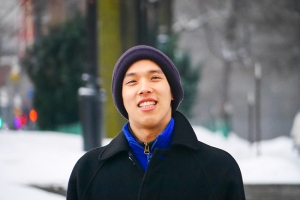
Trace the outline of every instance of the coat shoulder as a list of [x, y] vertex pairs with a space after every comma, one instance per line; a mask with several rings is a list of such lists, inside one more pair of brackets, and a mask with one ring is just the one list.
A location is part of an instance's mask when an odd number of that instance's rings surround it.
[[204, 160], [212, 162], [216, 162], [216, 164], [220, 163], [220, 162], [224, 163], [225, 162], [232, 164], [237, 164], [236, 160], [235, 160], [231, 154], [226, 151], [209, 145], [199, 141], [198, 142], [199, 149], [198, 154], [200, 155], [204, 155], [206, 156], [201, 156], [201, 159]]
[[74, 167], [74, 170], [78, 170], [78, 171], [95, 168], [96, 167], [99, 165], [99, 156], [103, 154], [105, 151], [107, 147], [105, 145], [104, 147], [100, 147], [90, 150], [80, 157], [76, 163]]
[[106, 147], [100, 147], [91, 150], [85, 153], [76, 163], [71, 173], [68, 185], [67, 196], [67, 200], [75, 200], [80, 199], [84, 196], [86, 189], [87, 188], [95, 173], [100, 165], [98, 157], [104, 151]]
[[197, 153], [195, 153], [195, 156], [204, 171], [213, 176], [217, 175], [222, 176], [226, 175], [241, 176], [241, 172], [237, 162], [233, 157], [232, 155], [227, 152], [223, 150], [206, 144], [201, 142], [198, 142], [199, 146]]
[[219, 194], [227, 199], [245, 199], [242, 176], [239, 166], [235, 159], [227, 152], [221, 149], [214, 147], [208, 145], [201, 142], [199, 142], [199, 149], [196, 154], [196, 158], [208, 181], [215, 194]]

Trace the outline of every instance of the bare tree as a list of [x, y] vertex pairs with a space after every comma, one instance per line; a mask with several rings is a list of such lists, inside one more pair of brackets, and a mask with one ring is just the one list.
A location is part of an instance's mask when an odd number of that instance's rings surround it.
[[[243, 67], [254, 75], [254, 69], [255, 63], [260, 63], [262, 67], [262, 73], [265, 75], [273, 74], [272, 76], [277, 78], [277, 80], [289, 80], [292, 75], [295, 79], [295, 74], [299, 74], [300, 67], [300, 42], [299, 38], [300, 32], [300, 1], [294, 0], [256, 0], [252, 1], [240, 0], [197, 0], [199, 7], [200, 15], [193, 19], [187, 19], [182, 15], [174, 25], [175, 30], [180, 31], [194, 31], [200, 28], [205, 32], [205, 39], [209, 52], [222, 62], [222, 77], [220, 83], [220, 99], [218, 107], [218, 115], [227, 121], [229, 120], [230, 108], [229, 103], [228, 93], [230, 90], [229, 83], [232, 66]], [[289, 115], [281, 108], [272, 108], [262, 113], [268, 117], [275, 113]], [[288, 106], [290, 114], [293, 108], [300, 108], [300, 102]], [[264, 98], [269, 100], [275, 101], [263, 94]], [[269, 87], [271, 83], [263, 82]], [[289, 92], [293, 94], [291, 87]], [[272, 84], [277, 85], [279, 81]], [[269, 90], [266, 93], [274, 92]], [[299, 94], [299, 90], [294, 92]], [[285, 98], [283, 94], [281, 98]]]
[[200, 9], [203, 14], [197, 19], [202, 21], [204, 32], [205, 30], [207, 41], [207, 45], [211, 53], [216, 57], [220, 59], [223, 64], [223, 68], [220, 86], [220, 102], [218, 106], [218, 110], [217, 117], [221, 124], [224, 134], [228, 134], [230, 130], [230, 123], [231, 107], [228, 96], [229, 88], [229, 82], [232, 66], [234, 62], [241, 61], [248, 65], [252, 64], [252, 60], [249, 54], [249, 39], [250, 35], [248, 31], [248, 24], [245, 22], [247, 18], [245, 10], [245, 3], [238, 0], [227, 0], [223, 1], [215, 0], [209, 1], [203, 0], [199, 0]]

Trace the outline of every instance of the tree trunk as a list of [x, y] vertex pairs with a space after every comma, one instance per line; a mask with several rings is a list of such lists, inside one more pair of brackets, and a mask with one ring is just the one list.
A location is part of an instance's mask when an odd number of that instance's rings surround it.
[[229, 100], [228, 101], [229, 83], [230, 75], [232, 62], [235, 60], [234, 55], [236, 52], [236, 47], [235, 42], [237, 41], [236, 32], [237, 24], [238, 0], [232, 0], [231, 3], [230, 13], [228, 18], [225, 24], [224, 43], [224, 46], [222, 50], [223, 60], [223, 67], [224, 67], [222, 76], [221, 87], [221, 94], [220, 115], [223, 126], [222, 131], [226, 137], [231, 130], [231, 124], [230, 120], [231, 114]]
[[98, 33], [100, 34], [99, 39], [100, 67], [100, 72], [101, 82], [102, 88], [104, 88], [106, 92], [106, 100], [104, 103], [105, 112], [104, 110], [104, 122], [106, 137], [113, 137], [120, 132], [125, 121], [124, 119], [117, 110], [114, 105], [111, 92], [111, 79], [114, 66], [116, 62], [120, 56], [122, 52], [121, 46], [120, 25], [120, 0], [112, 0], [108, 1], [104, 0], [103, 1], [99, 1], [98, 8], [99, 9], [98, 22], [100, 24]]

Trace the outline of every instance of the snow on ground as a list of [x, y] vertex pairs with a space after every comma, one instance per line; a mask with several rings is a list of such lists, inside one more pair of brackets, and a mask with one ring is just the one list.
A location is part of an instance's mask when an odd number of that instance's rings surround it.
[[246, 184], [300, 184], [300, 156], [294, 148], [293, 145], [293, 141], [288, 137], [282, 136], [271, 140], [263, 141], [258, 144], [251, 144], [247, 141], [236, 136], [236, 134], [231, 134], [227, 139], [219, 134], [213, 133], [201, 127], [193, 127], [199, 140], [210, 145], [223, 149], [230, 153], [237, 161], [240, 167], [245, 185]]
[[[53, 132], [3, 131], [0, 131], [0, 199], [11, 200], [17, 200], [21, 199], [28, 200], [38, 199], [49, 200], [61, 200], [66, 198], [62, 196], [34, 188], [28, 185], [56, 185], [66, 188], [70, 173], [75, 163], [84, 153], [82, 143], [82, 137], [78, 135], [65, 134]], [[300, 184], [300, 157], [293, 148], [293, 144], [290, 138], [286, 137], [281, 137], [266, 141], [262, 141], [259, 145], [252, 145], [232, 133], [227, 139], [216, 133], [213, 133], [201, 127], [197, 126], [194, 128], [199, 140], [210, 145], [223, 149], [230, 153], [237, 161], [241, 169], [245, 184]], [[103, 145], [108, 143], [111, 139], [103, 139]], [[257, 156], [257, 147], [259, 147], [260, 156]]]

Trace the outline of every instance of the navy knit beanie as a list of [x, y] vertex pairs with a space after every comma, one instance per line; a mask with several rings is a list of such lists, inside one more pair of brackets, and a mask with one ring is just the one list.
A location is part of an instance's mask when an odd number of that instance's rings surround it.
[[171, 103], [172, 110], [173, 112], [177, 109], [183, 98], [183, 89], [180, 80], [180, 75], [178, 71], [170, 59], [164, 54], [160, 51], [152, 47], [143, 45], [139, 45], [131, 48], [126, 51], [119, 59], [115, 65], [112, 77], [112, 94], [114, 101], [114, 103], [119, 112], [128, 120], [128, 114], [124, 106], [122, 96], [122, 86], [124, 77], [126, 72], [131, 65], [137, 61], [145, 59], [150, 60], [156, 63], [161, 68], [167, 79], [171, 89], [172, 94], [174, 99]]

